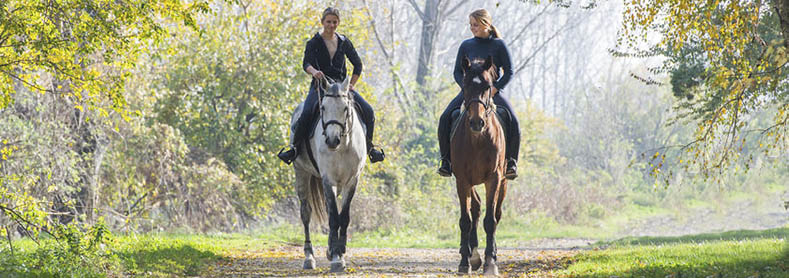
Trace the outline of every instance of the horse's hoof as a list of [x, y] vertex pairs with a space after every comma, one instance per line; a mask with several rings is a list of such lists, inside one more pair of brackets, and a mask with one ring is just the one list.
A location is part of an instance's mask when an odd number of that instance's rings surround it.
[[474, 248], [472, 251], [472, 255], [470, 259], [470, 261], [471, 267], [473, 271], [477, 271], [480, 267], [482, 265], [482, 261], [478, 251], [477, 252], [477, 248]]
[[344, 272], [345, 266], [344, 262], [331, 262], [330, 267], [330, 272], [335, 273], [337, 273]]
[[494, 263], [487, 264], [487, 262], [484, 266], [484, 275], [489, 276], [498, 276], [499, 274], [498, 268], [496, 264]]
[[471, 267], [468, 265], [459, 265], [457, 273], [459, 274], [463, 274], [463, 275], [467, 274], [471, 274]]
[[316, 262], [314, 258], [309, 258], [304, 260], [303, 269], [307, 270], [311, 269], [315, 269], [316, 265]]

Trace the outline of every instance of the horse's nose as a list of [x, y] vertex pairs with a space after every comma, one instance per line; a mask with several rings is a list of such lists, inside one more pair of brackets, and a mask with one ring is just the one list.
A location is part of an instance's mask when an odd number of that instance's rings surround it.
[[476, 132], [480, 132], [484, 126], [484, 121], [480, 118], [476, 119], [470, 119], [470, 127], [472, 131]]
[[336, 149], [338, 146], [340, 142], [340, 139], [337, 137], [329, 137], [331, 138], [326, 138], [326, 141], [325, 141], [327, 145], [330, 149]]

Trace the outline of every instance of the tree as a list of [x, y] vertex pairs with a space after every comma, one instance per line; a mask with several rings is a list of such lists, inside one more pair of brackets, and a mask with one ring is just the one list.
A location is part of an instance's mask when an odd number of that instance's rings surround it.
[[[169, 42], [173, 53], [161, 67], [160, 82], [152, 84], [152, 90], [160, 93], [155, 109], [157, 121], [173, 126], [183, 133], [187, 144], [196, 150], [217, 158], [244, 182], [248, 193], [237, 198], [253, 205], [247, 207], [251, 215], [258, 215], [271, 207], [274, 202], [288, 196], [293, 192], [291, 179], [294, 172], [273, 155], [288, 142], [289, 121], [294, 108], [306, 96], [311, 80], [301, 67], [305, 42], [319, 30], [320, 9], [307, 3], [296, 4], [259, 3], [255, 1], [236, 1], [235, 5], [217, 6], [216, 15], [198, 19], [206, 26], [201, 35], [193, 33]], [[342, 14], [342, 33], [350, 38], [361, 54], [365, 52], [368, 30], [362, 26], [368, 20], [359, 9]], [[366, 94], [370, 90], [363, 90], [365, 84], [359, 84], [358, 89]]]
[[[94, 222], [93, 212], [98, 195], [98, 178], [107, 143], [105, 134], [118, 116], [129, 119], [124, 90], [124, 80], [128, 77], [127, 70], [134, 66], [138, 57], [148, 46], [161, 40], [166, 33], [162, 27], [170, 19], [196, 29], [192, 15], [207, 10], [207, 4], [203, 1], [157, 0], [140, 3], [133, 1], [66, 0], [62, 1], [27, 1], [12, 0], [0, 2], [0, 118], [3, 124], [0, 130], [0, 210], [15, 224], [38, 231], [48, 231], [59, 239], [61, 224], [79, 216], [90, 222]], [[48, 213], [51, 208], [66, 216], [54, 221]], [[13, 108], [17, 96], [24, 102]], [[8, 233], [5, 226], [0, 229], [0, 234]], [[74, 197], [82, 204], [76, 204]]]
[[24, 1], [12, 0], [0, 2], [0, 74], [0, 109], [7, 107], [12, 101], [11, 95], [15, 89], [13, 85], [15, 81], [21, 82], [26, 88], [43, 93], [62, 94], [75, 103], [75, 107], [97, 109], [103, 114], [109, 113], [108, 108], [122, 113], [126, 103], [122, 94], [124, 71], [134, 65], [137, 57], [150, 41], [159, 41], [165, 33], [158, 18], [168, 18], [182, 22], [188, 26], [195, 27], [192, 15], [199, 11], [207, 11], [207, 4], [201, 0], [188, 4], [178, 0], [164, 0], [150, 1], [140, 4], [130, 1], [67, 0], [63, 1]]
[[[681, 112], [678, 120], [698, 120], [694, 141], [680, 147], [690, 157], [683, 162], [686, 168], [698, 169], [704, 177], [715, 177], [731, 167], [733, 162], [739, 160], [742, 148], [750, 141], [758, 141], [765, 153], [784, 152], [788, 149], [787, 128], [789, 124], [789, 83], [786, 83], [789, 40], [789, 0], [751, 1], [690, 1], [640, 0], [626, 3], [620, 46], [634, 49], [648, 41], [647, 35], [656, 31], [662, 36], [658, 44], [635, 55], [667, 54], [668, 58], [662, 69], [655, 72], [670, 72], [675, 95], [683, 100], [676, 108]], [[767, 126], [752, 126], [748, 123], [758, 111], [774, 111], [773, 123]], [[665, 156], [656, 152], [655, 174], [661, 174], [659, 170]], [[668, 180], [672, 173], [664, 173]], [[752, 160], [750, 156], [744, 159], [748, 162]]]

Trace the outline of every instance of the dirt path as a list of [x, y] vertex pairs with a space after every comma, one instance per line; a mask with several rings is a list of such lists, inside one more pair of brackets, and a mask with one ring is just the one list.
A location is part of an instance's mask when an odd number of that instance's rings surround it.
[[[304, 258], [302, 248], [298, 246], [284, 246], [270, 249], [233, 252], [226, 254], [226, 258], [209, 268], [201, 277], [323, 277], [330, 276], [353, 277], [459, 277], [455, 274], [460, 258], [457, 249], [416, 249], [394, 248], [349, 248], [346, 258], [346, 274], [329, 274], [329, 261], [323, 256], [316, 256], [317, 270], [301, 270]], [[550, 271], [565, 266], [571, 256], [582, 250], [578, 248], [550, 248], [546, 249], [530, 248], [500, 248], [498, 254], [500, 277], [547, 276]], [[318, 247], [315, 254], [324, 254], [326, 247]], [[565, 245], [569, 242], [561, 242], [559, 244], [551, 243], [545, 246]], [[475, 274], [481, 276], [482, 268]]]

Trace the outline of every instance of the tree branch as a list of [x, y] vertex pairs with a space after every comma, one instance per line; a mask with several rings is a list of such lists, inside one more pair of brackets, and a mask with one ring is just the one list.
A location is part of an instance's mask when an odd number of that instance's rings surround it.
[[415, 1], [416, 0], [409, 0], [409, 2], [413, 8], [417, 13], [419, 17], [420, 17], [422, 21], [426, 22], [430, 21], [421, 9], [420, 9]]
[[451, 15], [460, 7], [464, 5], [464, 4], [469, 1], [462, 0], [457, 3], [451, 8], [450, 8], [443, 13], [441, 13], [442, 18], [445, 18]]

